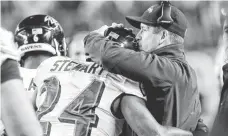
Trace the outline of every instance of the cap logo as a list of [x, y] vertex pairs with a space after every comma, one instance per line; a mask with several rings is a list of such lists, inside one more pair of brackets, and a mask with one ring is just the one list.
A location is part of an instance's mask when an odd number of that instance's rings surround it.
[[154, 6], [151, 7], [147, 10], [150, 14], [153, 10]]

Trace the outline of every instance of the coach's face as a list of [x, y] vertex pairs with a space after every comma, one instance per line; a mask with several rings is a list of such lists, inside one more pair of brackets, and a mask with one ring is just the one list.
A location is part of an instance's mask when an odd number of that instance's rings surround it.
[[151, 26], [149, 26], [145, 24], [141, 23], [141, 28], [136, 37], [137, 41], [138, 39], [139, 45], [140, 50], [142, 50], [146, 52], [150, 52], [156, 49], [159, 44], [160, 40], [160, 35], [157, 31], [156, 33], [156, 28]]

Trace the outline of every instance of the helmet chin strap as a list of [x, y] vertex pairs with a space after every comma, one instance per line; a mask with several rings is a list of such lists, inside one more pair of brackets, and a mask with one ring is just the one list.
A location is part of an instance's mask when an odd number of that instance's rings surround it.
[[58, 48], [58, 43], [55, 38], [53, 39], [55, 46], [55, 48], [57, 56], [61, 56], [61, 54]]
[[66, 44], [66, 40], [64, 36], [62, 43], [63, 49], [64, 50], [64, 54], [62, 55], [67, 56], [68, 49]]
[[63, 38], [62, 45], [60, 46], [64, 46], [61, 48], [63, 48], [63, 52], [64, 52], [62, 55], [60, 51], [58, 41], [57, 43], [56, 39], [53, 40], [55, 45], [55, 48], [57, 56], [66, 56], [67, 55], [66, 50], [67, 52], [67, 46], [66, 45], [65, 38]]

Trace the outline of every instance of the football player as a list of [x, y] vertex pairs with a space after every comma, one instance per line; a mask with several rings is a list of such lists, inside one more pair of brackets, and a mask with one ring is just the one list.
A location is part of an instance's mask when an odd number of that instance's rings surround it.
[[34, 15], [23, 20], [16, 31], [15, 38], [21, 52], [26, 50], [29, 54], [35, 56], [28, 60], [29, 56], [22, 62], [25, 67], [30, 66], [30, 68], [38, 65], [36, 76], [34, 79], [36, 93], [36, 97], [34, 102], [37, 109], [37, 116], [41, 123], [44, 131], [44, 135], [49, 136], [67, 135], [72, 136], [76, 135], [79, 136], [100, 136], [104, 135], [113, 136], [121, 135], [123, 122], [124, 122], [123, 117], [139, 135], [149, 135], [153, 134], [166, 135], [173, 135], [177, 134], [188, 135], [192, 134], [175, 128], [167, 127], [163, 127], [159, 125], [147, 109], [143, 102], [145, 99], [139, 89], [137, 83], [123, 77], [111, 74], [106, 71], [97, 64], [92, 62], [85, 64], [79, 61], [74, 61], [66, 56], [66, 47], [64, 35], [62, 28], [58, 22], [52, 17], [45, 15]]
[[[15, 32], [15, 42], [16, 42], [18, 46], [18, 50], [20, 54], [21, 59], [20, 60], [21, 67], [20, 68], [20, 72], [23, 80], [24, 86], [27, 91], [29, 95], [29, 97], [32, 97], [34, 90], [34, 86], [33, 79], [36, 73], [36, 69], [42, 61], [54, 55], [60, 55], [60, 52], [56, 52], [60, 49], [55, 49], [55, 47], [50, 47], [45, 45], [50, 44], [52, 43], [49, 42], [57, 42], [55, 41], [50, 41], [50, 37], [56, 38], [51, 32], [53, 29], [54, 31], [56, 26], [52, 26], [55, 24], [56, 20], [49, 16], [46, 16], [39, 15], [35, 16], [31, 16], [21, 21], [17, 26]], [[42, 28], [33, 28], [35, 23], [39, 24], [43, 24]], [[25, 32], [27, 31], [32, 31], [29, 33]], [[36, 54], [41, 54], [41, 58], [39, 55]], [[39, 20], [43, 20], [40, 23]]]
[[13, 48], [14, 45], [13, 40], [13, 34], [2, 28], [0, 28], [0, 43], [1, 59], [0, 58], [1, 69], [1, 119], [5, 127], [6, 131], [9, 136], [16, 136], [20, 135], [33, 136], [41, 136], [42, 134], [42, 130], [33, 110], [32, 106], [29, 102], [24, 91], [23, 84], [20, 76], [18, 67], [17, 60], [19, 60], [19, 56], [17, 53], [16, 49]]

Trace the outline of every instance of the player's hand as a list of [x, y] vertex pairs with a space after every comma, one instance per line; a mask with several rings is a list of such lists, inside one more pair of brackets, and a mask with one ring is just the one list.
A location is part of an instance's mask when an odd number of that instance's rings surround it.
[[94, 32], [95, 32], [103, 36], [104, 36], [105, 31], [110, 27], [106, 25], [105, 25], [103, 26], [102, 27], [98, 29], [93, 31]]
[[165, 126], [164, 128], [164, 132], [162, 136], [193, 136], [193, 134], [191, 132], [187, 131], [174, 127], [169, 126]]

